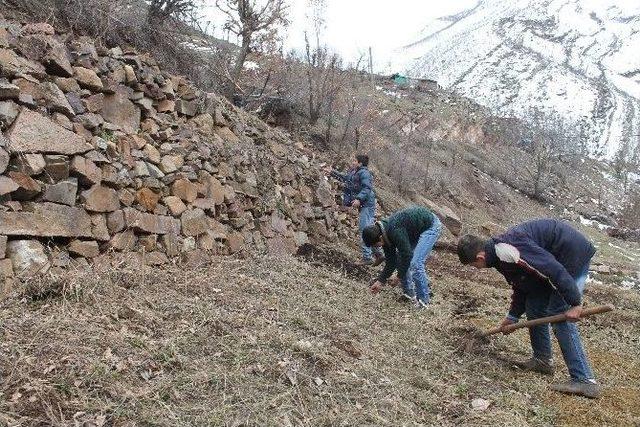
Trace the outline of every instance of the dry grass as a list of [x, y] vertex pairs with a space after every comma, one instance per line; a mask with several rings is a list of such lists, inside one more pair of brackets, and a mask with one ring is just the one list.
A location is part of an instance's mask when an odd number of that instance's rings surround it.
[[[639, 323], [608, 321], [605, 315], [590, 321], [581, 329], [596, 369], [608, 391], [598, 403], [579, 398], [564, 398], [547, 390], [548, 378], [512, 370], [506, 359], [527, 355], [527, 333], [494, 338], [477, 354], [456, 353], [462, 327], [471, 323], [485, 328], [501, 318], [510, 292], [495, 275], [460, 268], [450, 254], [438, 253], [431, 266], [435, 296], [432, 308], [419, 312], [398, 303], [392, 289], [374, 297], [367, 293], [360, 272], [339, 268], [350, 265], [348, 255], [333, 249], [331, 267], [295, 258], [214, 258], [203, 265], [179, 265], [155, 269], [100, 263], [93, 274], [78, 273], [61, 279], [27, 283], [0, 306], [1, 337], [0, 342], [0, 423], [12, 426], [77, 425], [133, 426], [268, 425], [312, 426], [395, 425], [633, 425], [640, 421]], [[640, 308], [640, 295], [624, 292], [624, 316], [633, 316]], [[471, 401], [477, 397], [492, 401], [486, 412], [471, 410]], [[592, 303], [605, 301], [609, 290], [597, 287], [587, 299]]]

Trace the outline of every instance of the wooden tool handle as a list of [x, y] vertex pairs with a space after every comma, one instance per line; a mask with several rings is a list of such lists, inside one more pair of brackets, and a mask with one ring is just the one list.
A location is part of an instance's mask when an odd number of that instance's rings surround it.
[[[544, 317], [517, 323], [503, 327], [497, 327], [489, 330], [483, 333], [483, 336], [488, 336], [505, 331], [513, 331], [517, 329], [545, 324], [558, 323], [558, 322], [567, 321], [566, 316], [563, 312], [562, 314]], [[583, 309], [580, 318], [588, 317], [592, 315], [608, 312], [614, 310], [614, 306], [610, 304], [587, 308]]]

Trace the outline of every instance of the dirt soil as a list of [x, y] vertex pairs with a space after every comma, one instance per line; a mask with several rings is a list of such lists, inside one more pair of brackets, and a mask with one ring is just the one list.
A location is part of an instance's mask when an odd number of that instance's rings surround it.
[[[468, 327], [488, 328], [500, 319], [508, 302], [509, 291], [493, 274], [462, 269], [450, 253], [437, 253], [430, 266], [435, 294], [431, 308], [420, 311], [397, 302], [397, 289], [386, 289], [376, 297], [367, 292], [366, 281], [375, 271], [355, 269], [348, 258], [341, 258], [334, 250], [309, 246], [298, 257], [216, 258], [198, 266], [180, 265], [151, 269], [114, 261], [115, 266], [103, 262], [94, 273], [76, 273], [63, 278], [29, 282], [0, 305], [0, 426], [215, 426], [492, 425], [544, 426], [549, 425], [637, 425], [640, 421], [640, 331], [638, 322], [615, 322], [603, 315], [581, 325], [582, 333], [595, 368], [607, 392], [599, 402], [568, 397], [548, 391], [549, 378], [513, 369], [508, 360], [528, 356], [527, 332], [492, 338], [473, 354], [456, 351]], [[625, 299], [616, 319], [637, 319], [640, 297], [637, 293], [617, 290], [611, 294]], [[588, 304], [605, 302], [610, 289], [596, 286], [587, 298]], [[473, 410], [471, 402], [479, 397], [491, 402], [486, 410]], [[562, 367], [554, 379], [563, 379], [567, 371]]]

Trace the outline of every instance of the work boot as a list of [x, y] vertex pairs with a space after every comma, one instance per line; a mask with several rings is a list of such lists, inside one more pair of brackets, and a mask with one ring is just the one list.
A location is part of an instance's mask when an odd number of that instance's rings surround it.
[[374, 259], [371, 265], [374, 266], [374, 267], [379, 265], [385, 261], [385, 259], [384, 255], [380, 254], [374, 254]]
[[555, 366], [551, 360], [545, 360], [534, 357], [532, 357], [524, 361], [515, 361], [514, 364], [518, 367], [524, 370], [536, 372], [547, 375], [553, 375], [555, 371]]
[[559, 383], [551, 384], [550, 389], [561, 393], [584, 396], [585, 397], [595, 399], [601, 396], [602, 391], [600, 385], [594, 382], [582, 382], [574, 380], [569, 380]]

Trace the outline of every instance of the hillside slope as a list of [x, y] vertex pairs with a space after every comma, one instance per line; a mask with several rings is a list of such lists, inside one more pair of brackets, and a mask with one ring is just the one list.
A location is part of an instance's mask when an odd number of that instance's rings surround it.
[[[371, 273], [353, 267], [349, 259], [356, 254], [333, 249], [308, 247], [303, 258], [214, 258], [205, 262], [154, 269], [121, 261], [102, 265], [89, 275], [82, 274], [56, 281], [32, 282], [17, 298], [0, 307], [0, 377], [0, 424], [11, 426], [55, 425], [120, 426], [282, 425], [286, 426], [419, 425], [574, 425], [578, 426], [633, 425], [640, 422], [640, 342], [640, 295], [600, 285], [590, 286], [586, 304], [615, 303], [618, 311], [584, 322], [582, 329], [588, 351], [606, 390], [603, 398], [595, 402], [548, 392], [548, 378], [514, 370], [508, 360], [527, 356], [527, 334], [521, 331], [508, 337], [495, 337], [469, 354], [459, 350], [470, 324], [486, 328], [502, 317], [510, 292], [496, 274], [478, 274], [460, 266], [451, 255], [438, 252], [430, 264], [435, 296], [431, 308], [418, 312], [396, 301], [398, 290], [387, 290], [375, 297], [366, 292], [365, 282]], [[472, 409], [474, 399], [488, 400], [488, 410]], [[566, 375], [563, 367], [555, 378]]]
[[455, 90], [493, 109], [500, 114], [526, 117], [532, 107], [558, 113], [576, 127], [577, 131], [588, 139], [591, 153], [611, 158], [625, 141], [635, 146], [639, 132], [640, 88], [640, 59], [633, 53], [640, 40], [640, 7], [637, 2], [557, 0], [534, 1], [528, 0], [493, 1], [481, 0], [474, 8], [454, 16], [442, 18], [429, 24], [415, 42], [402, 52], [416, 59], [408, 65], [413, 75], [435, 79], [444, 86]]

